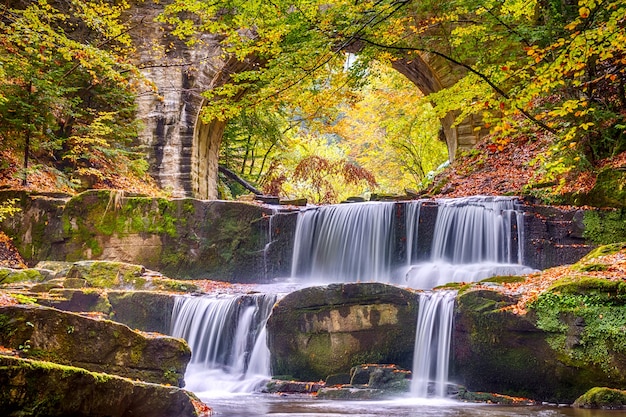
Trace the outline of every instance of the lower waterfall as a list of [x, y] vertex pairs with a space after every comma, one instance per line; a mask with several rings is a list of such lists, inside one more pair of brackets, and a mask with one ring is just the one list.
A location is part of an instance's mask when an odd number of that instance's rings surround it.
[[413, 372], [411, 384], [411, 394], [416, 397], [423, 398], [430, 396], [443, 397], [447, 395], [449, 360], [456, 291], [423, 292], [419, 297], [419, 309], [416, 332], [416, 338], [413, 363]]
[[191, 348], [192, 356], [185, 378], [188, 389], [206, 396], [212, 392], [219, 393], [252, 392], [270, 378], [270, 353], [267, 347], [265, 325], [276, 299], [276, 295], [266, 294], [253, 294], [249, 295], [223, 295], [218, 297], [200, 296], [181, 296], [176, 299], [172, 315], [171, 335], [185, 339]]
[[[411, 395], [418, 398], [446, 397], [448, 389], [448, 373], [456, 292], [448, 290], [432, 291], [435, 287], [454, 282], [474, 282], [496, 275], [519, 275], [534, 271], [523, 265], [524, 217], [514, 198], [494, 197], [437, 200], [437, 216], [433, 223], [421, 225], [423, 213], [422, 201], [395, 203], [360, 203], [318, 207], [300, 212], [295, 233], [290, 282], [297, 282], [299, 287], [322, 283], [379, 281], [420, 290], [411, 386]], [[192, 349], [192, 358], [186, 376], [187, 388], [206, 397], [212, 392], [252, 392], [270, 378], [270, 353], [266, 344], [265, 325], [278, 296], [267, 294], [185, 297], [177, 298], [172, 317], [172, 335], [186, 339]], [[432, 239], [427, 254], [421, 236], [430, 226]]]

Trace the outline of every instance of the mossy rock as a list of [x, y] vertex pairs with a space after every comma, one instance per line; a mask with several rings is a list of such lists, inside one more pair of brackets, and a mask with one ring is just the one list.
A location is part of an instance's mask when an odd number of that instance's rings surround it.
[[170, 334], [172, 312], [175, 302], [175, 295], [166, 293], [146, 291], [108, 291], [108, 299], [110, 303], [112, 311], [112, 319], [135, 329], [148, 332], [156, 332], [164, 334]]
[[587, 408], [612, 409], [626, 409], [626, 391], [622, 390], [614, 389], [603, 387], [594, 387], [578, 398], [574, 403], [574, 407]]
[[577, 294], [581, 291], [564, 282], [560, 288], [568, 294], [551, 291], [541, 295], [538, 302], [529, 307], [529, 314], [517, 315], [505, 307], [515, 304], [516, 300], [493, 290], [471, 290], [458, 297], [455, 318], [452, 375], [453, 380], [458, 381], [472, 391], [495, 392], [517, 397], [525, 397], [543, 401], [571, 403], [583, 392], [594, 386], [605, 385], [618, 387], [626, 382], [624, 375], [626, 370], [625, 337], [620, 329], [626, 326], [626, 310], [614, 294], [610, 297], [603, 295], [606, 306], [597, 301], [600, 307], [592, 307], [596, 299], [601, 300], [600, 293], [594, 293], [596, 286], [589, 282], [583, 286], [586, 294]]
[[604, 245], [623, 242], [626, 242], [626, 207], [621, 209], [605, 210], [589, 210], [585, 211], [583, 220], [584, 224], [584, 232], [583, 236], [590, 241], [598, 245]]
[[527, 279], [523, 276], [493, 276], [495, 277], [490, 277], [482, 280], [480, 283], [492, 283], [499, 284], [516, 283], [523, 282]]
[[104, 372], [149, 382], [182, 386], [184, 373], [191, 354], [188, 346], [183, 340], [162, 336], [151, 336], [134, 331], [125, 325], [105, 320], [96, 320], [76, 314], [45, 307], [28, 305], [0, 306], [0, 345], [17, 350], [25, 357], [45, 360], [67, 365], [78, 366], [96, 372]]
[[143, 276], [145, 269], [143, 266], [119, 262], [103, 261], [80, 261], [73, 264], [67, 274], [67, 278], [76, 278], [83, 279], [87, 282], [89, 286], [100, 288], [121, 288], [128, 287], [136, 289], [144, 289], [146, 285], [146, 280]]
[[44, 280], [45, 276], [41, 274], [41, 272], [35, 269], [14, 269], [10, 268], [0, 267], [0, 284], [25, 283], [32, 283], [41, 282]]
[[410, 291], [379, 283], [361, 284], [335, 284], [323, 287], [311, 287], [288, 294], [276, 304], [267, 324], [268, 334], [268, 346], [272, 354], [272, 369], [275, 374], [290, 375], [305, 381], [321, 380], [329, 375], [348, 371], [351, 367], [364, 363], [395, 363], [406, 368], [410, 367], [413, 355], [418, 304], [417, 295]]
[[589, 276], [568, 276], [558, 280], [549, 287], [547, 291], [563, 294], [596, 295], [599, 299], [593, 302], [604, 304], [609, 304], [622, 303], [626, 302], [626, 282], [619, 280], [613, 280], [604, 278]]
[[584, 266], [585, 264], [597, 262], [597, 258], [599, 258], [603, 256], [616, 254], [622, 251], [626, 251], [626, 242], [618, 242], [616, 243], [608, 244], [600, 246], [596, 248], [591, 251], [585, 256], [580, 259], [578, 263], [575, 264], [575, 267], [580, 268]]
[[103, 373], [90, 372], [81, 368], [61, 365], [53, 363], [5, 356], [0, 356], [0, 408], [5, 416], [53, 417], [58, 416], [91, 417], [122, 417], [131, 415], [137, 417], [198, 417], [201, 403], [193, 394], [175, 387], [146, 383]]
[[55, 288], [50, 291], [49, 298], [42, 297], [37, 302], [41, 305], [56, 308], [60, 310], [72, 312], [88, 312], [103, 313], [107, 318], [112, 310], [111, 305], [108, 300], [107, 295], [103, 290], [82, 288], [75, 289], [69, 288]]

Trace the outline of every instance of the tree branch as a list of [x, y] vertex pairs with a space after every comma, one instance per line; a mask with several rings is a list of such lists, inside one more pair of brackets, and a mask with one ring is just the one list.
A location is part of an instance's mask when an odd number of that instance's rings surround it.
[[258, 196], [262, 196], [265, 194], [260, 191], [231, 170], [225, 167], [220, 165], [218, 167], [218, 171], [223, 174], [230, 179], [235, 181], [244, 187], [244, 188]]
[[[510, 99], [510, 96], [493, 82], [488, 76], [482, 73], [471, 66], [435, 50], [425, 49], [413, 47], [405, 47], [381, 44], [364, 38], [359, 38], [359, 40], [366, 43], [379, 48], [402, 51], [406, 51], [428, 53], [438, 56], [458, 66], [459, 66], [476, 75], [484, 81], [499, 95], [506, 99]], [[519, 111], [529, 120], [543, 129], [551, 133], [556, 134], [556, 131], [544, 123], [537, 119], [527, 111], [518, 106], [514, 107]]]

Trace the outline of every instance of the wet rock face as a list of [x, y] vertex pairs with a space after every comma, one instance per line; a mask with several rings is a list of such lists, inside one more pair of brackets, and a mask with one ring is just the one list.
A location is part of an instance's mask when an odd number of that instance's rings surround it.
[[83, 368], [95, 372], [104, 372], [149, 382], [179, 386], [184, 384], [184, 373], [191, 354], [188, 345], [182, 340], [164, 336], [146, 336], [132, 330], [127, 326], [106, 320], [97, 320], [45, 307], [20, 305], [0, 307], [0, 345], [17, 350], [25, 357], [30, 357]]
[[[204, 201], [192, 199], [166, 199], [131, 196], [109, 191], [89, 191], [70, 198], [51, 198], [23, 193], [0, 192], [0, 199], [19, 197], [21, 212], [0, 226], [13, 240], [17, 248], [29, 264], [33, 265], [42, 260], [66, 261], [105, 260], [140, 264], [174, 278], [208, 278], [225, 281], [248, 282], [264, 282], [275, 276], [286, 276], [290, 268], [291, 247], [297, 212], [276, 214], [271, 208], [244, 202]], [[94, 265], [87, 264], [73, 267], [78, 278]], [[122, 278], [127, 278], [140, 279], [141, 272], [126, 269]]]
[[274, 375], [290, 376], [303, 380], [313, 381], [323, 379], [330, 375], [348, 371], [351, 367], [365, 363], [393, 363], [410, 368], [414, 346], [418, 304], [415, 294], [399, 288], [377, 283], [361, 284], [336, 284], [323, 287], [312, 287], [291, 293], [277, 303], [268, 321], [268, 345], [272, 355], [272, 371]]
[[57, 416], [96, 417], [120, 417], [124, 416], [147, 417], [190, 417], [200, 415], [202, 405], [194, 395], [179, 388], [135, 381], [122, 377], [90, 372], [83, 369], [59, 365], [51, 363], [0, 355], [0, 407], [2, 415], [11, 416], [23, 415], [47, 417]]
[[[518, 302], [515, 298], [491, 290], [474, 290], [461, 295], [457, 300], [453, 340], [453, 359], [451, 380], [466, 386], [470, 391], [485, 391], [532, 398], [544, 401], [571, 403], [580, 395], [595, 386], [622, 387], [626, 381], [626, 355], [623, 348], [626, 337], [607, 332], [604, 340], [587, 334], [588, 343], [597, 346], [602, 355], [580, 343], [585, 324], [580, 314], [594, 313], [590, 310], [585, 312], [583, 303], [577, 302], [575, 306], [583, 306], [583, 310], [575, 310], [567, 306], [560, 310], [556, 307], [549, 314], [532, 308], [526, 315], [517, 315], [503, 308]], [[608, 304], [612, 310], [605, 310], [605, 319], [623, 320], [617, 296], [604, 292]], [[541, 328], [549, 319], [554, 330]], [[565, 288], [554, 293], [566, 293]]]

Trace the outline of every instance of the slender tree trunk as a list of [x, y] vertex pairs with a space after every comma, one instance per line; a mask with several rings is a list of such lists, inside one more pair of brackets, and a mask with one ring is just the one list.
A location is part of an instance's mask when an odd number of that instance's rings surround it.
[[30, 130], [31, 129], [27, 130], [25, 142], [24, 152], [23, 169], [23, 173], [22, 186], [26, 187], [28, 184], [27, 175], [27, 173], [29, 158], [30, 139], [31, 135]]
[[244, 157], [242, 163], [240, 171], [240, 174], [243, 175], [245, 174], [245, 170], [250, 150], [250, 147], [251, 135], [248, 135], [245, 147], [246, 149]]
[[276, 144], [274, 141], [265, 153], [262, 160], [261, 166], [259, 170], [258, 174], [256, 177], [256, 178], [257, 183], [260, 179], [263, 172], [266, 161], [272, 149]]

